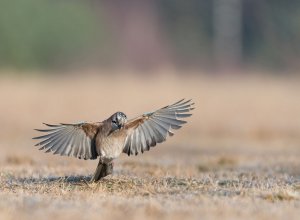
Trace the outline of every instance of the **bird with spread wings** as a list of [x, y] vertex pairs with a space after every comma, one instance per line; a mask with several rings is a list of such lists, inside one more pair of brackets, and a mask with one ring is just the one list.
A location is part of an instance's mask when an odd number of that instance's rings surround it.
[[127, 116], [121, 112], [117, 112], [104, 121], [95, 123], [87, 123], [85, 122], [73, 124], [68, 124], [62, 123], [58, 125], [54, 125], [43, 123], [49, 128], [45, 129], [34, 129], [46, 134], [32, 138], [41, 140], [36, 145], [46, 152], [50, 152], [64, 156], [70, 156], [82, 159], [97, 159], [99, 156], [99, 162], [91, 181], [97, 182], [102, 178], [112, 173], [113, 167], [113, 160], [118, 157], [122, 152], [128, 155], [137, 155], [149, 150], [157, 144], [166, 141], [167, 136], [173, 136], [173, 131], [180, 128], [187, 122], [182, 119], [193, 115], [189, 112], [194, 109], [192, 101], [183, 99], [173, 104], [166, 106], [155, 111], [147, 113], [127, 121]]

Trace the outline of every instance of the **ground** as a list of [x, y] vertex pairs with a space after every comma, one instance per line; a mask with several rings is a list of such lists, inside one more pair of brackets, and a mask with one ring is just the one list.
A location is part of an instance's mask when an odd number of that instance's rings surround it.
[[[255, 75], [239, 77], [228, 76], [220, 77], [194, 76], [190, 74], [184, 77], [168, 73], [146, 78], [125, 74], [121, 75], [113, 74], [104, 78], [87, 72], [85, 79], [80, 75], [43, 77], [33, 74], [25, 78], [13, 74], [1, 76], [0, 85], [1, 114], [0, 141], [0, 219], [30, 219], [34, 218], [51, 219], [91, 219], [108, 218], [155, 219], [160, 218], [173, 219], [298, 219], [300, 212], [300, 113], [300, 86], [296, 77], [287, 78]], [[115, 163], [114, 174], [107, 177], [97, 184], [89, 182], [98, 161], [87, 161], [45, 154], [33, 146], [35, 142], [30, 138], [38, 134], [32, 128], [42, 128], [41, 122], [58, 123], [58, 122], [101, 121], [120, 109], [130, 118], [184, 98], [193, 98], [196, 104], [194, 115], [188, 119], [188, 123], [171, 138], [142, 155], [132, 156], [122, 155]]]

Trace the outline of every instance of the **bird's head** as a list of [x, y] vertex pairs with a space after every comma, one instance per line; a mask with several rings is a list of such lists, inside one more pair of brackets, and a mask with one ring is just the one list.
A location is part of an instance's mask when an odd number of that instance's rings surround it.
[[123, 128], [124, 126], [127, 121], [127, 117], [124, 113], [120, 112], [117, 112], [111, 116], [111, 123], [112, 129], [113, 131], [119, 129]]

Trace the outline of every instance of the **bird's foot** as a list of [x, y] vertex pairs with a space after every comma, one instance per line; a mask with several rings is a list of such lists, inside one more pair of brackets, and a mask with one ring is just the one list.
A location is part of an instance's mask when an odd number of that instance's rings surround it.
[[99, 164], [94, 175], [91, 180], [91, 182], [97, 182], [101, 180], [103, 178], [113, 173], [113, 162], [109, 162], [111, 163], [105, 164], [104, 163], [99, 166]]

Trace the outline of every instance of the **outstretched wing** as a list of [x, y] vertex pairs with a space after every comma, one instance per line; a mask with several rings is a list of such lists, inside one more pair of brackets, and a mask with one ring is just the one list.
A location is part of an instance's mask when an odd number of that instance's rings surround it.
[[64, 155], [67, 156], [72, 156], [81, 159], [96, 159], [97, 155], [95, 147], [94, 138], [97, 132], [99, 127], [99, 123], [93, 124], [89, 123], [67, 124], [53, 125], [43, 123], [51, 128], [45, 129], [34, 129], [38, 131], [46, 133], [47, 134], [40, 136], [32, 138], [35, 139], [41, 139], [41, 141], [34, 146], [43, 146], [38, 150], [45, 150], [46, 153], [51, 152], [54, 154]]
[[182, 100], [153, 112], [143, 114], [143, 115], [133, 119], [129, 121], [124, 125], [127, 130], [127, 135], [124, 147], [123, 152], [129, 155], [136, 155], [145, 151], [149, 151], [150, 147], [154, 147], [158, 143], [165, 141], [168, 135], [173, 136], [172, 130], [181, 128], [186, 121], [181, 119], [191, 116], [190, 111], [194, 109], [193, 107], [194, 103], [189, 100], [185, 101], [183, 98]]

